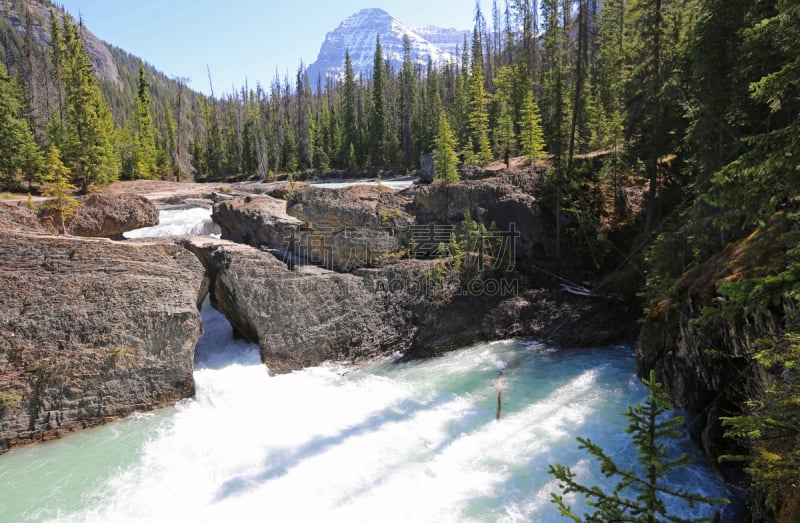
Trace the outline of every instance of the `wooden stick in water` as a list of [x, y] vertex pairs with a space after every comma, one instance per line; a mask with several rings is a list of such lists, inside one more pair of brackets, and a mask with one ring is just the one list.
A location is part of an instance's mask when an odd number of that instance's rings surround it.
[[497, 414], [496, 418], [498, 421], [501, 417], [502, 393], [502, 388], [503, 372], [501, 369], [499, 372], [498, 388], [497, 407]]

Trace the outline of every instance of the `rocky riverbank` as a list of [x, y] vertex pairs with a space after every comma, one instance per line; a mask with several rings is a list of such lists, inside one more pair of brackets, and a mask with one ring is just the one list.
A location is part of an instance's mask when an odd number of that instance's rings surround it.
[[758, 314], [744, 310], [718, 315], [726, 299], [719, 289], [720, 284], [767, 276], [780, 266], [789, 248], [786, 232], [798, 225], [786, 214], [778, 213], [768, 226], [728, 246], [704, 263], [686, 272], [671, 289], [668, 298], [653, 308], [643, 324], [637, 344], [637, 370], [640, 376], [647, 375], [652, 368], [677, 406], [690, 412], [689, 427], [711, 461], [732, 482], [741, 481], [741, 470], [737, 463], [719, 462], [719, 457], [726, 454], [740, 454], [745, 450], [737, 447], [735, 441], [724, 437], [725, 429], [720, 418], [738, 415], [747, 410], [747, 401], [762, 396], [767, 369], [753, 358], [758, 339], [778, 337], [783, 317], [789, 314], [794, 304], [787, 300], [770, 304]]
[[[47, 235], [32, 221], [31, 226], [0, 230], [0, 293], [4, 301], [0, 313], [0, 450], [34, 441], [42, 441], [132, 413], [169, 404], [193, 394], [192, 362], [194, 347], [203, 330], [197, 304], [205, 294], [205, 275], [196, 257], [176, 246], [151, 243], [121, 243], [108, 240]], [[0, 211], [10, 222], [9, 215], [26, 216], [23, 211], [6, 207]]]
[[[174, 240], [119, 242], [55, 235], [23, 206], [0, 208], [3, 277], [0, 290], [7, 299], [0, 316], [0, 449], [54, 437], [127, 414], [171, 403], [193, 394], [193, 348], [202, 330], [198, 309], [207, 293], [240, 335], [258, 343], [271, 373], [281, 373], [331, 360], [357, 362], [399, 352], [409, 357], [425, 357], [480, 341], [514, 337], [533, 337], [556, 345], [578, 347], [611, 343], [632, 336], [623, 308], [614, 301], [570, 294], [531, 267], [551, 265], [552, 224], [535, 199], [536, 173], [527, 178], [498, 177], [450, 186], [415, 187], [398, 192], [381, 186], [333, 190], [297, 184], [243, 184], [228, 188], [193, 186], [177, 195], [154, 184], [144, 199], [128, 194], [138, 183], [112, 187], [112, 195], [87, 199], [83, 211], [103, 234], [114, 237], [149, 220], [147, 209], [214, 204], [213, 218], [223, 231], [223, 239], [188, 237]], [[436, 252], [449, 242], [454, 250], [457, 237], [468, 252]], [[469, 234], [479, 237], [479, 244], [468, 248]], [[472, 215], [474, 232], [463, 230]]]

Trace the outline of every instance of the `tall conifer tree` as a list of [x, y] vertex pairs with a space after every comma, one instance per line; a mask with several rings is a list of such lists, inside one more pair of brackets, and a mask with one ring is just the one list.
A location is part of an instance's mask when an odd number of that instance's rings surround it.
[[150, 84], [145, 75], [144, 64], [139, 62], [139, 75], [137, 95], [134, 141], [133, 173], [135, 178], [152, 179], [157, 177], [157, 154], [155, 140], [155, 135], [150, 108], [150, 95], [149, 90]]
[[82, 40], [81, 27], [70, 22], [68, 17], [64, 17], [63, 25], [64, 41], [64, 52], [63, 61], [67, 110], [66, 115], [66, 149], [64, 153], [65, 163], [72, 173], [73, 180], [84, 192], [94, 190], [117, 179], [119, 172], [119, 161], [114, 142], [114, 125], [110, 110], [102, 94], [89, 57]]
[[379, 34], [376, 38], [376, 44], [374, 56], [373, 71], [372, 105], [370, 123], [370, 140], [372, 165], [377, 167], [385, 165], [386, 161], [386, 110], [384, 68], [382, 48]]

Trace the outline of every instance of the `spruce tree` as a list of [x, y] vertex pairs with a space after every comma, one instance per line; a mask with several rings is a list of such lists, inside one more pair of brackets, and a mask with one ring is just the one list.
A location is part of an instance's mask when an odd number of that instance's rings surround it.
[[528, 89], [527, 95], [524, 102], [521, 113], [520, 130], [520, 141], [522, 149], [522, 153], [528, 157], [529, 161], [535, 161], [544, 157], [545, 153], [544, 146], [544, 139], [541, 124], [541, 118], [538, 107], [534, 99], [532, 90]]
[[458, 157], [455, 151], [456, 144], [456, 140], [452, 132], [446, 115], [442, 111], [440, 118], [434, 153], [434, 177], [440, 179], [446, 184], [455, 183], [461, 180], [457, 171]]
[[382, 49], [379, 34], [376, 38], [376, 44], [374, 56], [373, 71], [372, 105], [371, 109], [370, 126], [370, 153], [373, 166], [378, 167], [385, 165], [386, 161], [386, 105], [384, 87], [384, 69]]
[[510, 167], [508, 163], [516, 148], [516, 137], [514, 127], [514, 121], [511, 114], [511, 109], [507, 103], [503, 102], [499, 104], [499, 112], [493, 133], [495, 144], [495, 150], [498, 157], [502, 158], [507, 162], [507, 166]]
[[119, 173], [119, 162], [114, 142], [114, 125], [110, 110], [102, 94], [88, 54], [84, 47], [79, 27], [71, 23], [68, 17], [64, 17], [63, 27], [64, 39], [64, 51], [63, 62], [67, 108], [66, 121], [66, 149], [64, 153], [65, 163], [71, 171], [73, 179], [84, 192], [90, 191], [116, 180]]
[[[470, 142], [469, 133], [469, 105], [468, 86], [469, 80], [468, 71], [461, 74], [456, 74], [452, 80], [454, 90], [448, 111], [451, 116], [451, 126], [460, 144], [467, 144]], [[445, 78], [443, 83], [447, 84], [452, 78]], [[444, 99], [449, 98], [445, 95]], [[438, 126], [438, 118], [436, 122]]]
[[359, 137], [357, 117], [356, 98], [356, 88], [353, 69], [349, 51], [346, 51], [345, 58], [345, 74], [343, 90], [343, 107], [342, 111], [343, 119], [343, 155], [349, 169], [353, 170], [357, 169], [357, 152], [356, 150], [359, 146]]
[[474, 146], [474, 152], [477, 153], [479, 161], [484, 164], [492, 160], [492, 155], [489, 140], [489, 117], [487, 108], [488, 100], [488, 96], [485, 89], [485, 80], [482, 65], [479, 60], [475, 59], [472, 65], [469, 88], [469, 114], [468, 118], [469, 132], [469, 136]]
[[150, 108], [150, 95], [149, 90], [150, 84], [146, 77], [143, 63], [139, 61], [139, 74], [136, 109], [133, 165], [135, 178], [152, 179], [157, 178], [157, 172], [155, 134]]
[[401, 144], [406, 168], [410, 168], [416, 164], [415, 152], [414, 128], [413, 123], [416, 121], [417, 95], [413, 63], [411, 57], [411, 45], [408, 35], [404, 35], [403, 39], [404, 51], [404, 60], [401, 75], [401, 90], [400, 97], [401, 125], [400, 131], [401, 137]]
[[[678, 488], [671, 487], [665, 480], [671, 471], [685, 467], [691, 460], [686, 453], [676, 458], [670, 454], [664, 443], [666, 439], [678, 437], [683, 420], [681, 416], [665, 417], [665, 413], [671, 408], [669, 399], [661, 384], [655, 380], [655, 372], [651, 371], [649, 379], [642, 380], [650, 392], [643, 403], [629, 408], [625, 415], [629, 422], [626, 430], [637, 450], [641, 470], [621, 468], [603, 449], [589, 439], [577, 438], [581, 449], [585, 450], [600, 464], [602, 473], [609, 478], [618, 478], [618, 482], [609, 493], [598, 487], [581, 485], [570, 468], [558, 464], [549, 466], [549, 471], [558, 481], [563, 494], [552, 494], [552, 502], [558, 506], [561, 514], [577, 522], [590, 522], [605, 523], [613, 521], [639, 522], [643, 523], [711, 521], [711, 518], [685, 520], [669, 514], [665, 499], [682, 502], [692, 507], [698, 504], [727, 504], [727, 499], [713, 499]], [[566, 503], [562, 495], [575, 493], [585, 496], [587, 504], [594, 509], [593, 513], [579, 517]]]
[[74, 215], [80, 204], [72, 195], [77, 188], [70, 183], [70, 173], [61, 160], [60, 152], [56, 146], [50, 146], [42, 179], [45, 186], [44, 194], [52, 199], [43, 205], [43, 209], [51, 211], [61, 225], [62, 233], [66, 233], [66, 224]]
[[41, 154], [27, 121], [24, 117], [22, 107], [22, 93], [17, 81], [9, 76], [4, 65], [0, 62], [0, 184], [12, 189], [20, 184], [20, 174], [28, 181], [29, 189], [37, 174], [41, 160]]
[[33, 189], [33, 184], [39, 181], [44, 161], [44, 157], [40, 148], [33, 138], [33, 133], [23, 135], [23, 139], [19, 151], [22, 176], [25, 182], [27, 182], [27, 188], [29, 192]]

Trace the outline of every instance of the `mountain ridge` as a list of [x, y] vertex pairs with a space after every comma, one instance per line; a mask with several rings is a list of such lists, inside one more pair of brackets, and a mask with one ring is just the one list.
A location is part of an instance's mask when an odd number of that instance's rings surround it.
[[457, 60], [457, 49], [463, 44], [464, 38], [470, 31], [448, 28], [440, 28], [435, 26], [413, 27], [404, 24], [384, 10], [377, 8], [365, 8], [345, 19], [333, 30], [328, 32], [320, 48], [316, 61], [306, 69], [312, 83], [316, 83], [319, 78], [324, 85], [326, 78], [337, 80], [344, 78], [345, 64], [345, 53], [349, 51], [355, 76], [370, 76], [373, 69], [376, 36], [380, 36], [384, 59], [396, 70], [402, 66], [404, 54], [403, 38], [408, 35], [412, 60], [417, 65], [425, 67], [429, 60], [436, 64]]

